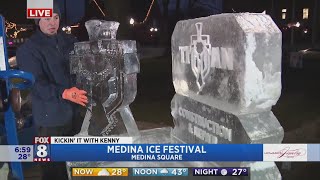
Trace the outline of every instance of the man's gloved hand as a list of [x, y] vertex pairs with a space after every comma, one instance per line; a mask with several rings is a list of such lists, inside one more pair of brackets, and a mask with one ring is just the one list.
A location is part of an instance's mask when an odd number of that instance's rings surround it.
[[62, 98], [73, 102], [79, 104], [83, 106], [85, 106], [86, 103], [88, 103], [87, 95], [86, 97], [87, 92], [83, 90], [81, 90], [75, 87], [73, 87], [69, 89], [65, 89], [63, 93], [62, 94]]

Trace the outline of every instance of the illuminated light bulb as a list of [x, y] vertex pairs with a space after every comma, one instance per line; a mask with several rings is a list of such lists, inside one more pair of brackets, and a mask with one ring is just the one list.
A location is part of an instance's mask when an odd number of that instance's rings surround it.
[[134, 21], [133, 17], [132, 19], [131, 17], [129, 22], [132, 26], [133, 25], [135, 21]]

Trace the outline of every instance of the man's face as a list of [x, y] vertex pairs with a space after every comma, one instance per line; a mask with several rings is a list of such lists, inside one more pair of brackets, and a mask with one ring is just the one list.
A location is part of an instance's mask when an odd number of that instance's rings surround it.
[[59, 26], [60, 18], [59, 20], [59, 15], [55, 13], [53, 13], [52, 17], [45, 18], [41, 18], [39, 22], [39, 26], [41, 31], [45, 34], [51, 36], [57, 34], [57, 33]]

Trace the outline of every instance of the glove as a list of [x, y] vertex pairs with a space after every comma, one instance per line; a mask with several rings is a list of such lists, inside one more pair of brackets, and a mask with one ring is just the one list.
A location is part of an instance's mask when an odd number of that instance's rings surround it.
[[73, 88], [67, 89], [66, 88], [62, 94], [62, 98], [70, 101], [81, 105], [84, 106], [85, 106], [86, 103], [88, 103], [87, 95], [86, 97], [87, 92], [83, 90], [81, 90], [75, 87], [71, 87]]

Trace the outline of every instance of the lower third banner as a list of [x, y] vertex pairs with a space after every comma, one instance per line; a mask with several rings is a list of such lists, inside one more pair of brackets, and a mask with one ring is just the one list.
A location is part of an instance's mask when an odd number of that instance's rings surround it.
[[263, 161], [263, 144], [183, 144], [51, 144], [49, 157], [52, 161]]

